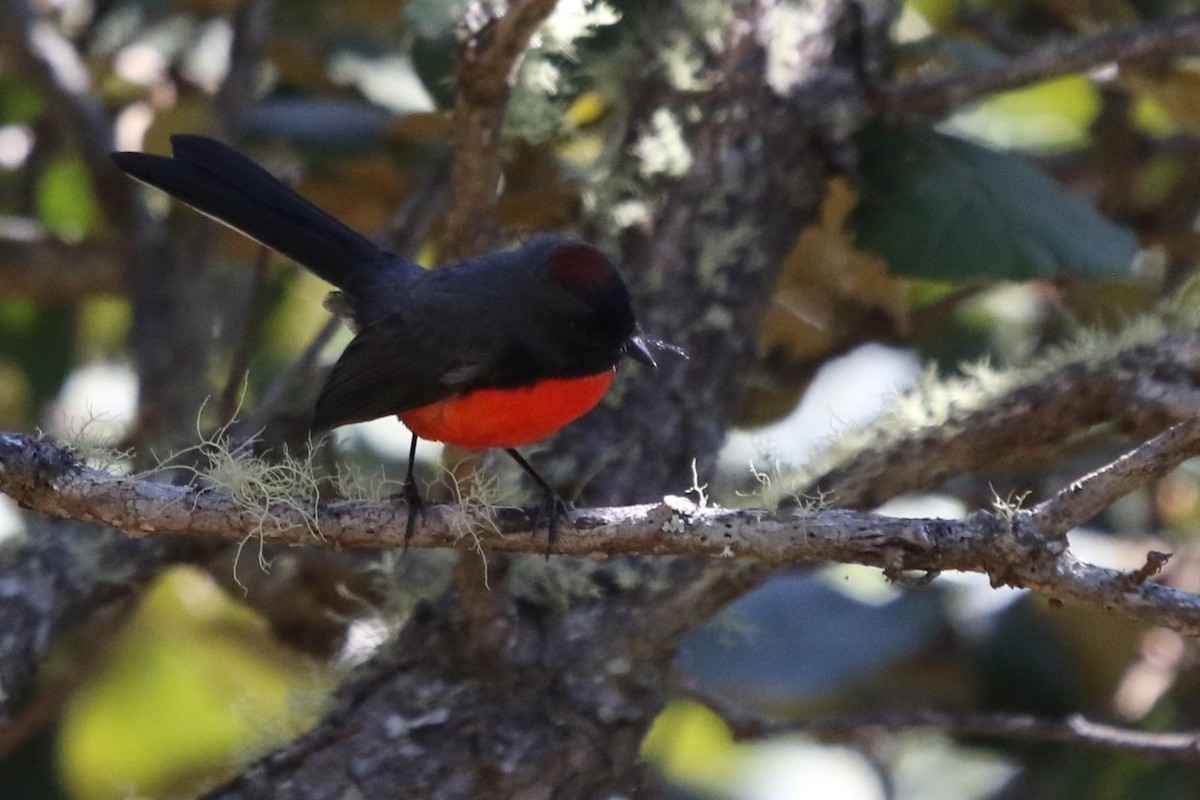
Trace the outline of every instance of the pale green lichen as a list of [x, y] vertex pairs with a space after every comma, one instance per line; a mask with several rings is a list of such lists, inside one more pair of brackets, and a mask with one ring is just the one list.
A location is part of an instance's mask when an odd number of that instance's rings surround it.
[[1155, 342], [1174, 330], [1193, 330], [1200, 325], [1200, 308], [1184, 299], [1188, 293], [1182, 290], [1175, 301], [1165, 304], [1159, 312], [1138, 318], [1116, 331], [1082, 329], [1063, 343], [1050, 347], [1025, 363], [1003, 368], [995, 367], [986, 360], [962, 365], [960, 377], [941, 378], [932, 366], [921, 375], [912, 389], [889, 399], [878, 416], [869, 423], [834, 436], [823, 450], [793, 472], [770, 498], [774, 502], [849, 462], [862, 452], [871, 449], [884, 449], [922, 429], [936, 429], [951, 426], [995, 403], [1006, 395], [1042, 381], [1052, 373], [1074, 363], [1089, 369], [1104, 365], [1128, 350]]
[[740, 274], [750, 271], [744, 261], [756, 254], [756, 245], [761, 239], [761, 231], [758, 226], [747, 222], [740, 222], [727, 227], [719, 227], [719, 234], [704, 233], [703, 245], [699, 248], [696, 261], [696, 277], [711, 294], [722, 295], [728, 291], [731, 271], [730, 267], [736, 267], [731, 273]]
[[1029, 491], [1013, 494], [1003, 497], [993, 489], [992, 492], [993, 496], [992, 503], [993, 510], [999, 518], [1010, 525], [1024, 509], [1024, 503], [1030, 494]]
[[681, 92], [697, 92], [707, 90], [712, 84], [705, 68], [705, 55], [697, 46], [695, 39], [684, 33], [676, 31], [668, 35], [658, 57], [662, 70], [672, 87]]
[[[126, 474], [130, 471], [133, 460], [133, 450], [116, 448], [116, 438], [105, 421], [93, 415], [78, 423], [68, 423], [65, 432], [65, 445], [75, 457], [91, 468], [114, 474]], [[43, 433], [39, 431], [37, 436], [42, 437]]]
[[648, 178], [657, 176], [678, 177], [686, 173], [692, 166], [693, 158], [690, 150], [684, 139], [683, 128], [671, 110], [666, 108], [658, 108], [652, 113], [646, 130], [633, 145], [633, 152], [639, 161], [638, 171], [644, 177]]
[[784, 3], [771, 5], [766, 14], [766, 22], [762, 27], [768, 34], [766, 45], [767, 58], [766, 79], [769, 86], [780, 96], [792, 95], [814, 70], [825, 65], [813, 63], [811, 48], [814, 43], [829, 52], [835, 37], [822, 35], [821, 27], [825, 21], [825, 16], [803, 6]]
[[562, 0], [532, 38], [524, 55], [517, 81], [505, 111], [504, 131], [506, 135], [536, 143], [544, 142], [568, 132], [567, 110], [578, 88], [567, 81], [560, 65], [563, 60], [577, 61], [579, 43], [621, 20], [620, 13], [603, 0]]
[[603, 0], [558, 0], [552, 13], [535, 35], [531, 45], [535, 50], [555, 53], [571, 58], [577, 58], [576, 44], [581, 40], [595, 35], [600, 29], [614, 25], [621, 20], [621, 14], [611, 5]]

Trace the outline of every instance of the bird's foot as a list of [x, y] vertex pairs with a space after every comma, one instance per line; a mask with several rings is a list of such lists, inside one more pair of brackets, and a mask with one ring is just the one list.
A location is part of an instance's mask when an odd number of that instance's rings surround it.
[[406, 481], [401, 491], [393, 494], [388, 499], [395, 503], [403, 503], [408, 510], [404, 539], [404, 553], [408, 549], [410, 541], [415, 533], [418, 515], [424, 521], [427, 505], [421, 497], [415, 481]]
[[546, 522], [548, 533], [546, 556], [548, 556], [558, 537], [559, 519], [565, 519], [568, 525], [575, 527], [570, 515], [573, 507], [556, 492], [552, 491], [546, 495], [541, 504], [537, 507], [533, 516], [533, 523], [535, 528]]

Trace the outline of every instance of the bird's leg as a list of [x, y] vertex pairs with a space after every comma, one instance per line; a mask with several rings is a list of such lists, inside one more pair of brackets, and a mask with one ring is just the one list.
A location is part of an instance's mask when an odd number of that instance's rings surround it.
[[[559, 515], [567, 516], [571, 507], [537, 472], [515, 448], [506, 448], [506, 451], [518, 464], [538, 485], [545, 493], [545, 499], [535, 524], [543, 518], [548, 518], [548, 548], [552, 546], [557, 539]], [[566, 516], [569, 523], [570, 518]]]
[[393, 499], [402, 499], [408, 508], [408, 513], [404, 541], [404, 552], [408, 550], [409, 543], [415, 532], [417, 515], [419, 514], [423, 520], [425, 513], [425, 506], [415, 480], [415, 455], [419, 437], [413, 433], [410, 447], [407, 472], [402, 491], [392, 496]]

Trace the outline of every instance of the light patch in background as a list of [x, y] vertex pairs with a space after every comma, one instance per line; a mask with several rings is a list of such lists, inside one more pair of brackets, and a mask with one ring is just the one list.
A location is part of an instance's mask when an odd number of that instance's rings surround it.
[[23, 165], [31, 152], [34, 144], [34, 136], [31, 128], [22, 124], [0, 125], [0, 168], [14, 170]]
[[809, 82], [819, 75], [831, 52], [834, 39], [825, 30], [823, 16], [804, 7], [785, 4], [769, 6], [766, 12], [767, 18], [764, 28], [768, 33], [766, 78], [769, 86], [783, 98], [795, 93], [800, 86]]
[[234, 31], [228, 21], [222, 18], [216, 18], [207, 23], [193, 41], [183, 60], [182, 67], [183, 74], [191, 81], [211, 94], [218, 90], [228, 73]]
[[966, 517], [967, 511], [966, 505], [959, 499], [949, 495], [933, 494], [912, 494], [893, 498], [877, 508], [875, 513], [885, 516], [904, 519], [915, 518], [933, 518], [951, 520], [960, 520]]
[[829, 438], [841, 431], [866, 423], [879, 414], [887, 398], [912, 387], [920, 374], [921, 366], [917, 357], [909, 351], [869, 343], [821, 367], [797, 408], [788, 417], [774, 424], [749, 432], [736, 432], [730, 435], [720, 455], [721, 468], [731, 471], [745, 470], [750, 462], [761, 464], [764, 453], [792, 465], [801, 464], [819, 450]]
[[898, 800], [982, 800], [996, 796], [1021, 770], [1016, 764], [993, 751], [984, 749], [968, 749], [939, 733], [910, 733], [899, 738], [900, 750], [893, 762], [894, 797]]
[[118, 115], [114, 127], [114, 139], [117, 150], [125, 151], [139, 151], [143, 149], [145, 137], [155, 117], [154, 109], [147, 103], [132, 103], [124, 108]]
[[575, 58], [577, 41], [592, 36], [601, 28], [617, 24], [621, 19], [621, 14], [611, 5], [601, 0], [560, 0], [555, 4], [554, 11], [535, 34], [535, 41], [538, 46]]
[[0, 494], [0, 542], [24, 533], [25, 529], [18, 507], [15, 502], [5, 495]]
[[142, 41], [131, 44], [121, 49], [113, 58], [113, 69], [117, 76], [130, 83], [143, 86], [150, 86], [166, 80], [170, 63], [165, 53], [151, 43]]
[[381, 57], [371, 57], [352, 52], [339, 52], [332, 57], [328, 70], [330, 79], [338, 85], [353, 85], [371, 102], [381, 106], [396, 114], [408, 114], [428, 112], [435, 109], [435, 104], [409, 59], [401, 55], [391, 54]]
[[1006, 586], [993, 587], [989, 576], [981, 573], [949, 572], [940, 573], [935, 583], [939, 586], [952, 588], [947, 599], [949, 613], [948, 618], [961, 636], [970, 641], [980, 641], [990, 633], [999, 613], [1027, 594], [1027, 590]]
[[[344, 426], [334, 431], [339, 445], [350, 445], [361, 443], [382, 457], [399, 461], [407, 461], [412, 433], [396, 417], [392, 416], [357, 424]], [[440, 443], [420, 439], [416, 455], [417, 460], [435, 462], [440, 461], [444, 446]]]
[[128, 364], [97, 363], [80, 367], [70, 373], [52, 407], [47, 422], [48, 431], [56, 437], [67, 440], [82, 438], [100, 443], [117, 441], [125, 434], [135, 417], [138, 393], [136, 376]]
[[745, 761], [736, 796], [742, 800], [796, 800], [800, 798], [836, 798], [840, 800], [885, 800], [887, 794], [878, 773], [861, 754], [849, 748], [825, 746], [803, 741], [780, 741], [759, 745]]
[[370, 616], [354, 620], [348, 627], [342, 649], [337, 658], [340, 667], [346, 668], [355, 667], [365, 662], [376, 653], [381, 645], [388, 640], [393, 631], [382, 617]]

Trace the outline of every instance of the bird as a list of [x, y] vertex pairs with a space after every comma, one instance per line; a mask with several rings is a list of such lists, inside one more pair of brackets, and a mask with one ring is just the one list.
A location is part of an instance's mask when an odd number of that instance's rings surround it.
[[549, 547], [556, 541], [558, 517], [568, 506], [517, 449], [549, 436], [597, 406], [613, 381], [618, 365], [627, 358], [656, 368], [651, 346], [678, 349], [644, 335], [636, 321], [629, 289], [611, 260], [596, 246], [560, 233], [539, 234], [515, 247], [429, 269], [381, 247], [303, 197], [256, 162], [216, 139], [194, 134], [174, 134], [171, 156], [118, 151], [109, 155], [119, 170], [291, 259], [337, 288], [326, 305], [345, 318], [355, 334], [326, 377], [315, 404], [310, 427], [314, 435], [348, 424], [396, 415], [412, 434], [402, 496], [409, 507], [404, 540], [407, 549], [423, 504], [413, 473], [417, 443], [422, 438], [476, 451], [504, 449], [546, 495]]

